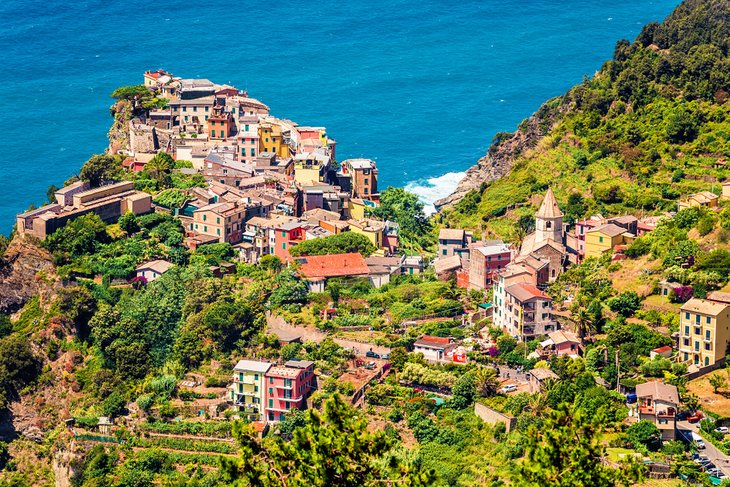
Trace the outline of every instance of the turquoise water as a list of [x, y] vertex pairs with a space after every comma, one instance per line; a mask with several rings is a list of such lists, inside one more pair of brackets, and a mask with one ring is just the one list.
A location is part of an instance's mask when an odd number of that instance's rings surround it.
[[675, 0], [554, 1], [504, 0], [411, 3], [399, 0], [360, 2], [193, 2], [108, 1], [62, 2], [31, 0], [0, 1], [0, 50], [3, 62], [0, 89], [0, 132], [3, 144], [0, 174], [5, 185], [0, 194], [0, 232], [9, 232], [15, 214], [44, 200], [49, 184], [61, 185], [91, 154], [105, 149], [111, 90], [120, 85], [141, 83], [143, 70], [163, 68], [183, 77], [202, 77], [248, 89], [251, 95], [269, 104], [274, 114], [310, 125], [325, 125], [338, 143], [338, 158], [366, 156], [379, 162], [381, 185], [407, 185], [428, 200], [449, 192], [463, 171], [484, 154], [495, 131], [511, 130], [548, 98], [561, 93], [601, 66], [619, 38], [633, 38], [647, 21], [664, 19], [679, 1]]

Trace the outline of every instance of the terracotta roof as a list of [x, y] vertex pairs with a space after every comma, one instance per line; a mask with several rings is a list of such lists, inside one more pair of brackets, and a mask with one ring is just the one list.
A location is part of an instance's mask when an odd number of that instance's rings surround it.
[[308, 279], [312, 279], [347, 276], [363, 276], [369, 273], [368, 267], [362, 255], [358, 253], [347, 253], [343, 254], [299, 257], [293, 259], [300, 264], [300, 272], [302, 276]]
[[652, 351], [656, 353], [664, 353], [672, 350], [672, 347], [667, 345], [668, 346], [664, 346], [653, 349]]
[[460, 240], [460, 241], [464, 239], [465, 231], [462, 229], [456, 229], [442, 228], [439, 232], [439, 240]]
[[517, 283], [507, 287], [505, 291], [509, 294], [515, 297], [518, 301], [524, 302], [533, 299], [544, 299], [551, 300], [551, 298], [539, 289], [533, 285], [525, 283]]
[[461, 259], [457, 254], [452, 256], [438, 259], [434, 262], [434, 267], [436, 274], [440, 274], [445, 272], [459, 268], [462, 264]]
[[414, 346], [428, 347], [440, 349], [445, 349], [452, 344], [451, 338], [443, 337], [437, 337], [425, 335], [424, 336], [415, 342], [414, 341]]
[[563, 216], [563, 214], [559, 208], [553, 192], [551, 188], [549, 188], [546, 193], [545, 197], [536, 215], [537, 217], [544, 218], [558, 218]]
[[549, 333], [550, 338], [554, 344], [569, 343], [581, 343], [581, 341], [573, 332], [566, 330], [557, 330], [557, 331]]
[[666, 384], [660, 381], [653, 381], [636, 385], [636, 393], [639, 398], [646, 397], [651, 397], [654, 401], [661, 400], [675, 404], [679, 404], [679, 400], [677, 387], [672, 385]]

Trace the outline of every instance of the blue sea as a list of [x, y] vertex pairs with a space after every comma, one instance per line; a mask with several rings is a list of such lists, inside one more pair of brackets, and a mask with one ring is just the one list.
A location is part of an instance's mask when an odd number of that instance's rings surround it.
[[61, 185], [92, 154], [105, 150], [112, 91], [118, 86], [141, 83], [143, 70], [163, 68], [183, 77], [205, 77], [217, 82], [233, 84], [268, 104], [273, 114], [309, 125], [324, 125], [338, 142], [338, 158], [367, 157], [378, 161], [381, 187], [406, 185], [428, 202], [449, 193], [466, 169], [484, 154], [496, 131], [511, 131], [546, 99], [560, 94], [595, 71], [612, 55], [616, 40], [636, 37], [644, 23], [665, 18], [679, 0], [561, 0], [467, 0], [448, 2], [394, 0], [295, 2], [154, 2], [147, 0], [67, 2], [40, 0], [3, 0], [0, 4], [0, 50], [2, 57], [0, 92], [0, 174], [3, 184], [0, 194], [0, 232], [9, 233], [16, 213], [43, 202], [49, 184]]

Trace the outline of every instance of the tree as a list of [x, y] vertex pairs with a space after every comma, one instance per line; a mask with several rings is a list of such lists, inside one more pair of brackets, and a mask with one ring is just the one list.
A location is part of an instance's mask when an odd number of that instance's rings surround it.
[[641, 300], [635, 291], [626, 291], [609, 301], [609, 308], [613, 311], [618, 313], [622, 316], [627, 317], [632, 316], [641, 306]]
[[542, 427], [532, 426], [524, 437], [526, 454], [524, 460], [515, 469], [514, 479], [515, 485], [535, 487], [571, 487], [576, 486], [609, 487], [620, 485], [628, 486], [640, 479], [642, 473], [638, 464], [634, 463], [625, 464], [616, 470], [601, 463], [605, 450], [601, 443], [599, 431], [583, 414], [565, 406], [561, 406], [557, 411], [551, 412]]
[[300, 304], [306, 303], [308, 293], [306, 284], [301, 280], [295, 276], [291, 270], [287, 269], [279, 274], [275, 280], [277, 286], [272, 293], [269, 300], [269, 304], [273, 307], [277, 307], [285, 305]]
[[159, 188], [170, 187], [170, 175], [175, 163], [174, 158], [165, 152], [158, 152], [145, 166], [145, 171], [149, 172], [156, 180]]
[[7, 399], [19, 389], [26, 385], [34, 380], [39, 372], [39, 363], [37, 359], [30, 348], [30, 344], [27, 338], [16, 334], [0, 339], [0, 410], [4, 407]]
[[424, 212], [424, 205], [415, 194], [409, 192], [402, 188], [397, 188], [389, 187], [380, 194], [380, 206], [369, 211], [371, 215], [382, 220], [388, 220], [396, 222], [399, 226], [400, 235], [401, 239], [408, 241], [417, 241], [427, 235], [431, 229], [431, 224]]
[[494, 367], [480, 367], [476, 373], [476, 388], [479, 395], [483, 397], [488, 397], [497, 394], [500, 383], [497, 371]]
[[131, 212], [127, 211], [119, 218], [118, 222], [119, 228], [128, 234], [136, 233], [140, 228], [138, 220], [136, 216]]
[[88, 183], [93, 187], [98, 187], [103, 180], [122, 178], [123, 170], [120, 160], [116, 157], [105, 154], [98, 154], [92, 156], [82, 167], [80, 173], [80, 179]]
[[144, 85], [141, 84], [139, 85], [126, 86], [120, 87], [113, 91], [110, 96], [118, 100], [129, 100], [146, 96], [148, 96], [151, 94], [149, 89]]
[[457, 380], [452, 388], [452, 405], [458, 409], [464, 409], [472, 405], [477, 396], [477, 385], [476, 374], [471, 371], [465, 373]]
[[325, 401], [323, 414], [313, 409], [308, 410], [303, 425], [292, 429], [290, 441], [274, 436], [259, 440], [252, 428], [239, 422], [234, 425], [233, 433], [241, 448], [241, 457], [235, 460], [228, 458], [221, 459], [222, 469], [227, 480], [235, 486], [267, 487], [348, 486], [378, 485], [399, 483], [405, 486], [428, 486], [434, 479], [434, 471], [425, 472], [394, 454], [392, 442], [383, 431], [369, 432], [366, 420], [344, 402], [337, 394]]
[[717, 394], [719, 389], [723, 388], [727, 386], [727, 379], [723, 376], [718, 373], [709, 376], [708, 380], [713, 389], [713, 393]]
[[640, 421], [631, 425], [628, 429], [626, 433], [627, 440], [634, 448], [639, 449], [646, 448], [652, 451], [658, 450], [661, 445], [661, 433], [654, 423], [644, 420], [640, 420]]
[[47, 191], [47, 198], [49, 203], [55, 203], [56, 201], [55, 193], [60, 189], [56, 186], [52, 184], [53, 185], [50, 185]]
[[361, 234], [353, 232], [344, 232], [334, 235], [315, 239], [307, 240], [295, 246], [290, 248], [290, 254], [295, 257], [299, 256], [340, 254], [357, 252], [367, 257], [375, 251], [375, 247], [367, 237]]

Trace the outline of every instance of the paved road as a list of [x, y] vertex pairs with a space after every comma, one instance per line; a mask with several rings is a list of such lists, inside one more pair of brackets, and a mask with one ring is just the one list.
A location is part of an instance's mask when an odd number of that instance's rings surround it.
[[[312, 327], [296, 326], [289, 324], [281, 317], [267, 313], [266, 315], [268, 328], [268, 332], [283, 336], [295, 334], [301, 336], [302, 341], [310, 340], [319, 343], [329, 335]], [[390, 353], [390, 348], [376, 345], [338, 338], [332, 338], [339, 345], [346, 348], [350, 348], [358, 355], [362, 355], [371, 350], [379, 354]]]
[[[705, 449], [700, 451], [700, 454], [707, 456], [724, 474], [730, 477], [730, 457], [720, 451], [711, 443], [703, 437]], [[692, 438], [689, 434], [691, 432], [698, 433], [702, 438], [702, 435], [699, 430], [699, 424], [697, 423], [692, 424], [686, 421], [677, 421], [677, 428], [681, 434], [687, 438]]]

